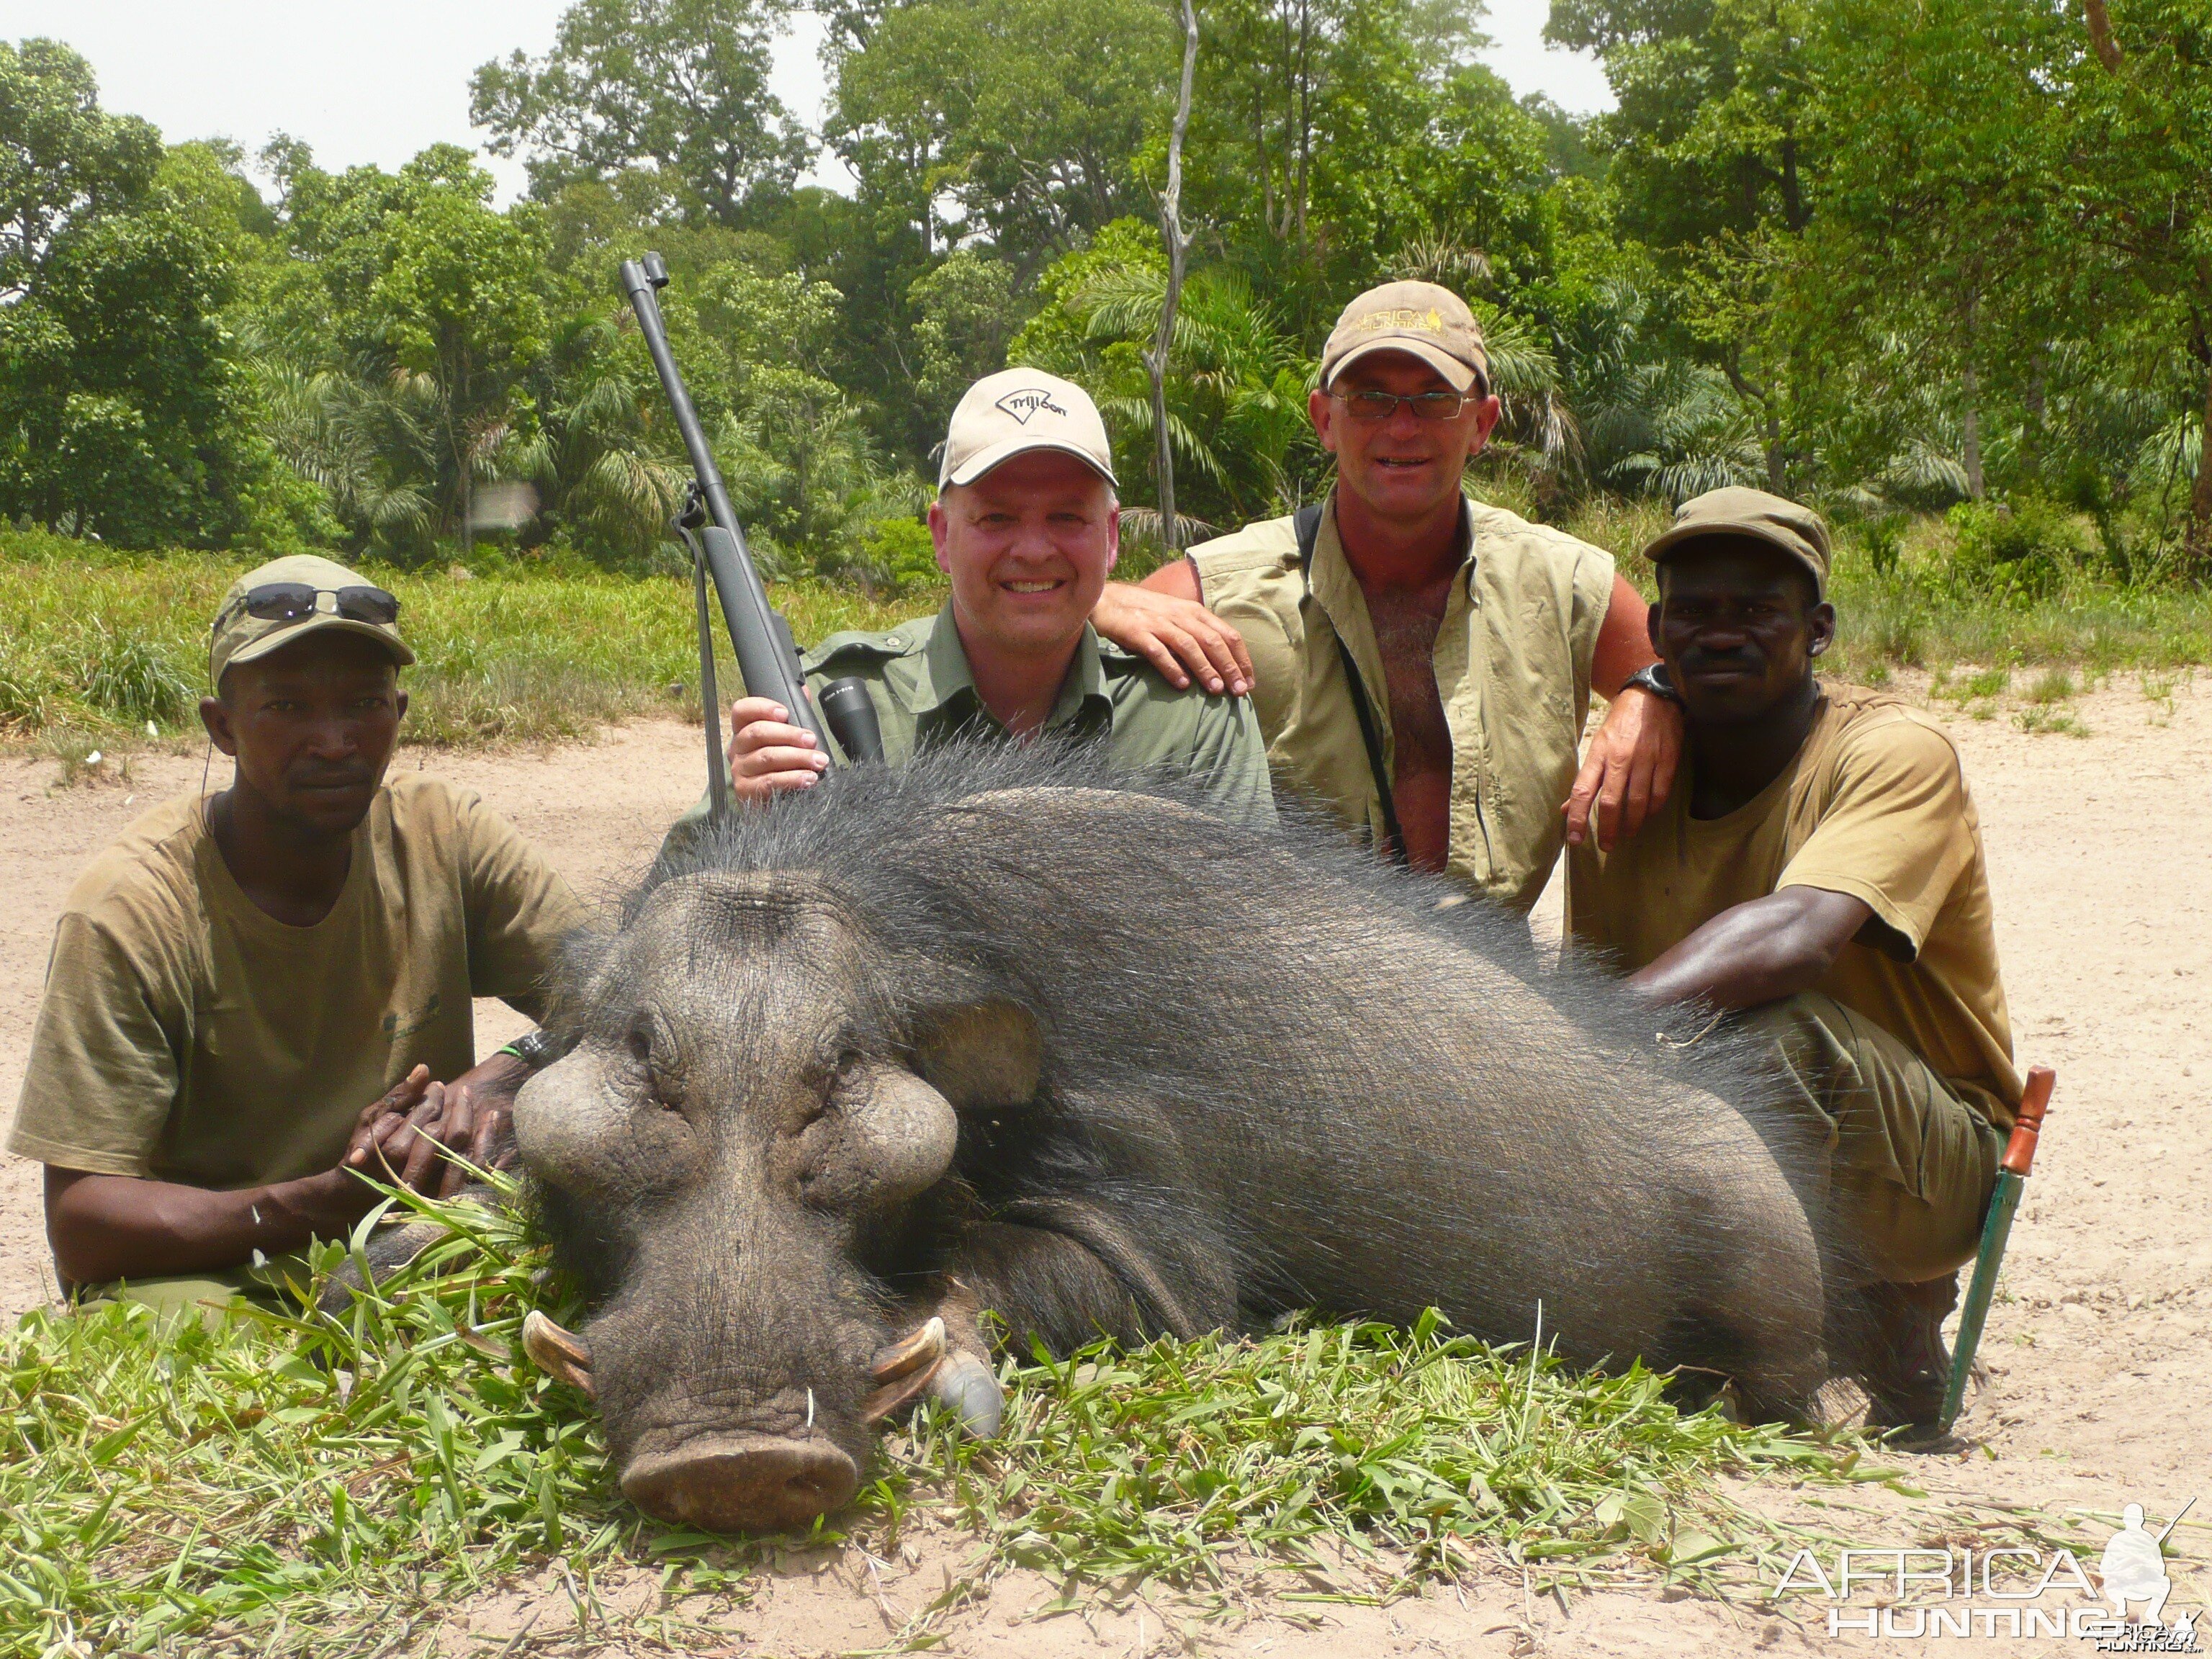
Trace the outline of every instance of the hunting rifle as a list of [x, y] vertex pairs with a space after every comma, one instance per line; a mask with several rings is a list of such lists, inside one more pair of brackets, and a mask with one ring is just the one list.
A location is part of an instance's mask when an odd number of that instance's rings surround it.
[[823, 714], [848, 759], [882, 760], [880, 736], [864, 683], [842, 679], [825, 690], [819, 713], [807, 692], [795, 644], [786, 620], [771, 608], [699, 417], [672, 352], [657, 298], [670, 279], [661, 254], [649, 251], [641, 260], [623, 261], [619, 276], [677, 422], [696, 477], [674, 526], [692, 554], [701, 654], [702, 697], [708, 757], [710, 817], [720, 822], [728, 806], [707, 591], [711, 581], [748, 696], [769, 698], [788, 709], [790, 723], [811, 732], [820, 750], [835, 760], [836, 753], [825, 740]]

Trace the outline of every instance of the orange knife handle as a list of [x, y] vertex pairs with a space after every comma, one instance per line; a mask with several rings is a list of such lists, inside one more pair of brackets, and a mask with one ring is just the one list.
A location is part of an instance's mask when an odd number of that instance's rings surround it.
[[2030, 1068], [2013, 1130], [2000, 1166], [2003, 1170], [2023, 1177], [2028, 1176], [2038, 1145], [2040, 1129], [2056, 1083], [2056, 1073], [2051, 1067], [2039, 1066]]

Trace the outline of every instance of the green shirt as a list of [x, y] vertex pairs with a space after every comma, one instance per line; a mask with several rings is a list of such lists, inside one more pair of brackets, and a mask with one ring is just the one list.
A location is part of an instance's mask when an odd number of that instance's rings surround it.
[[[1176, 775], [1197, 783], [1204, 804], [1226, 818], [1270, 826], [1275, 820], [1265, 744], [1249, 700], [1174, 688], [1146, 660], [1098, 635], [1087, 623], [1043, 731], [1056, 737], [1103, 743], [1109, 762], [1117, 769]], [[887, 763], [901, 766], [915, 753], [960, 736], [1008, 739], [1011, 735], [981, 702], [948, 601], [935, 617], [919, 618], [882, 633], [847, 632], [832, 635], [801, 658], [805, 678], [817, 701], [829, 684], [849, 677], [866, 682], [877, 712]], [[704, 797], [671, 830], [672, 840], [707, 817]], [[844, 758], [833, 737], [831, 750]]]

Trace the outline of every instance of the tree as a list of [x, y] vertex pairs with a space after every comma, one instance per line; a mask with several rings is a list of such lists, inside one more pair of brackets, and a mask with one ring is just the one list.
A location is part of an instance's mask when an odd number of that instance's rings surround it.
[[2212, 574], [2212, 470], [2203, 453], [2212, 443], [2212, 4], [2206, 0], [2130, 0], [2108, 12], [2106, 0], [2085, 0], [2085, 31], [2094, 62], [2081, 61], [2075, 73], [2064, 192], [2082, 214], [2088, 239], [2111, 254], [2139, 325], [2160, 328], [2194, 366], [2197, 385], [2197, 465], [2190, 499], [2186, 547], [2195, 571]]
[[74, 223], [125, 210], [144, 200], [162, 157], [159, 131], [141, 118], [110, 115], [99, 109], [96, 83], [89, 65], [70, 49], [50, 40], [32, 39], [17, 48], [0, 41], [0, 295], [13, 298], [25, 293], [50, 254], [56, 237]]
[[1183, 151], [1189, 120], [1200, 34], [1193, 0], [1181, 0], [1184, 40], [1177, 104], [1168, 151], [1166, 185], [1160, 202], [1160, 222], [1168, 270], [1158, 328], [1144, 357], [1151, 385], [1155, 441], [1155, 474], [1162, 542], [1171, 551], [1183, 544], [1181, 524], [1176, 513], [1172, 451], [1168, 434], [1165, 384], [1190, 242], [1181, 216]]
[[478, 68], [471, 82], [471, 121], [490, 131], [494, 154], [526, 156], [534, 193], [547, 199], [576, 178], [604, 179], [649, 165], [672, 207], [733, 226], [759, 201], [787, 194], [811, 155], [811, 142], [769, 89], [772, 40], [787, 25], [785, 0], [576, 0], [562, 15], [551, 52], [534, 63], [520, 52]]
[[1821, 155], [1817, 143], [1817, 81], [1806, 49], [1816, 17], [1809, 0], [1557, 0], [1545, 30], [1547, 42], [1598, 52], [1619, 106], [1594, 124], [1597, 147], [1607, 155], [1620, 232], [1656, 252], [1689, 344], [1720, 368], [1737, 396], [1758, 410], [1769, 489], [1787, 489], [1798, 390], [1790, 375], [1782, 272], [1795, 268], [1797, 242], [1812, 222]]
[[918, 232], [925, 253], [938, 256], [966, 238], [986, 238], [1026, 281], [1046, 262], [1117, 217], [1141, 210], [1145, 196], [1136, 157], [1160, 108], [1170, 56], [1164, 13], [1150, 0], [913, 0], [884, 14], [868, 36], [866, 50], [838, 52], [830, 143], [860, 179], [865, 196], [896, 207]]
[[[223, 235], [195, 201], [160, 182], [164, 157], [158, 134], [143, 121], [101, 112], [92, 73], [81, 58], [51, 41], [30, 40], [19, 50], [0, 43], [0, 514], [131, 545], [258, 540], [288, 534], [283, 502], [266, 499], [272, 474], [267, 449], [256, 436], [251, 383], [224, 316], [234, 287]], [[205, 177], [204, 155], [176, 174], [179, 186]]]
[[396, 555], [426, 556], [435, 535], [471, 536], [476, 482], [495, 472], [501, 448], [526, 432], [535, 413], [518, 395], [548, 340], [552, 299], [544, 236], [535, 210], [503, 215], [490, 207], [491, 179], [453, 146], [432, 146], [395, 175], [362, 167], [334, 177], [303, 163], [286, 191], [287, 232], [295, 259], [287, 281], [271, 297], [268, 325], [296, 366], [290, 432], [295, 465], [330, 486], [362, 540]]

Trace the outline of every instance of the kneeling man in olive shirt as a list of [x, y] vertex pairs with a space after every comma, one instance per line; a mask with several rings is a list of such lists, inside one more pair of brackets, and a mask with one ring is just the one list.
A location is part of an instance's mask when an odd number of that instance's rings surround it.
[[1794, 1100], [1826, 1131], [1832, 1195], [1871, 1277], [1884, 1358], [1868, 1382], [1875, 1424], [1925, 1425], [1936, 1419], [1948, 1370], [1940, 1326], [1956, 1300], [1956, 1270], [1973, 1255], [2005, 1133], [2021, 1099], [1977, 817], [1955, 748], [1936, 722], [1893, 696], [1820, 683], [1813, 665], [1834, 637], [1835, 611], [1826, 598], [1830, 540], [1816, 514], [1758, 490], [1729, 488], [1688, 501], [1650, 550], [1661, 587], [1650, 635], [1686, 712], [1686, 776], [1641, 829], [1607, 853], [1585, 843], [1570, 855], [1570, 927], [1578, 941], [1611, 951], [1651, 1002], [1709, 1006], [1771, 1041]]
[[385, 782], [406, 700], [397, 673], [415, 660], [398, 630], [398, 599], [331, 561], [300, 555], [263, 566], [233, 586], [215, 619], [204, 720], [213, 741], [238, 763], [231, 788], [179, 798], [143, 816], [79, 878], [58, 924], [9, 1150], [45, 1164], [47, 1233], [64, 1284], [177, 1310], [240, 1295], [266, 1298], [276, 1277], [266, 1264], [317, 1239], [342, 1238], [380, 1197], [362, 1176], [450, 1192], [461, 1178], [434, 1141], [481, 1162], [489, 1157], [524, 1066], [506, 1055], [475, 1066], [472, 997], [497, 995], [533, 1017], [559, 939], [586, 920], [575, 896], [526, 842], [472, 794], [415, 773]]

